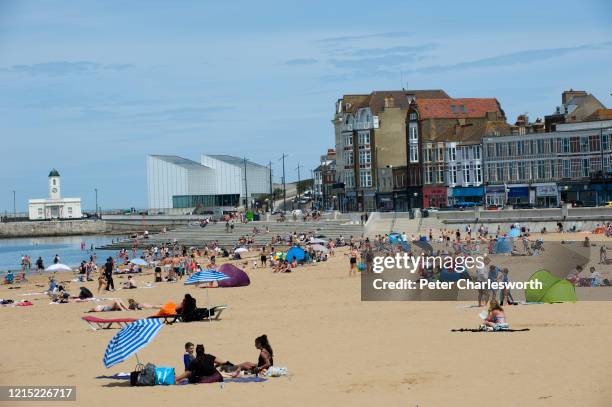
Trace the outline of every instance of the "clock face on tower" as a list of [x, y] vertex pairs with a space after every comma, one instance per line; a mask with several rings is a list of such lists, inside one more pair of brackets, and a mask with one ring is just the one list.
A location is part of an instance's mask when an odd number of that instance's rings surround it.
[[51, 189], [52, 193], [57, 193], [57, 188], [54, 187]]

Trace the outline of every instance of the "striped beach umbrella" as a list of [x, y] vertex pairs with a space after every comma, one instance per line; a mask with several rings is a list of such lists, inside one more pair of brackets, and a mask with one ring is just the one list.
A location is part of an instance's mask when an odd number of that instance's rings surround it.
[[224, 280], [230, 278], [226, 274], [213, 270], [202, 270], [191, 275], [183, 284], [187, 285], [202, 283], [207, 283]]
[[103, 360], [106, 368], [108, 368], [124, 361], [133, 354], [137, 352], [149, 343], [157, 334], [163, 325], [161, 319], [142, 319], [131, 323], [117, 333], [110, 341], [106, 349]]
[[[202, 283], [208, 283], [217, 282], [223, 280], [231, 278], [224, 273], [213, 270], [203, 270], [193, 274], [185, 281], [184, 285], [192, 285]], [[209, 296], [208, 287], [204, 287], [206, 288], [206, 292], [207, 308], [211, 309], [210, 308], [210, 300]], [[209, 321], [211, 321], [209, 316]]]

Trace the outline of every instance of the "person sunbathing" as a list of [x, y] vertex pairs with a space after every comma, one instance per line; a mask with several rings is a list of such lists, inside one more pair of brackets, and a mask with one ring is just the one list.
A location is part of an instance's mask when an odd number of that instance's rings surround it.
[[86, 312], [103, 312], [118, 311], [129, 310], [128, 306], [127, 306], [121, 300], [117, 299], [110, 303], [112, 304], [106, 305], [101, 304], [96, 306], [88, 311]]
[[188, 379], [189, 383], [210, 383], [223, 381], [223, 378], [216, 368], [217, 365], [225, 364], [226, 362], [215, 357], [214, 355], [206, 354], [204, 347], [201, 343], [196, 346], [196, 355], [195, 360], [191, 361], [182, 375], [175, 376], [175, 384], [186, 378]]
[[505, 313], [503, 309], [496, 300], [491, 300], [486, 319], [484, 321], [484, 325], [491, 328], [496, 329], [501, 329], [508, 328], [508, 324], [506, 321]]
[[235, 372], [233, 376], [236, 377], [240, 375], [242, 370], [256, 374], [273, 366], [273, 351], [266, 335], [265, 334], [255, 338], [255, 346], [260, 352], [257, 364], [250, 362], [245, 362], [235, 365]]
[[146, 303], [140, 303], [136, 301], [133, 299], [128, 299], [128, 308], [131, 310], [155, 309], [161, 309], [162, 305], [154, 305]]

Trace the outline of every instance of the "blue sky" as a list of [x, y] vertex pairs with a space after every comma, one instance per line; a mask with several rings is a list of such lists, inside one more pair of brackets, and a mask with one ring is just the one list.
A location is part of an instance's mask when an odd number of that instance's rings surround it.
[[27, 199], [47, 196], [47, 171], [56, 166], [62, 175], [64, 196], [82, 196], [85, 208], [94, 208], [94, 187], [99, 189], [99, 202], [105, 208], [145, 207], [146, 203], [145, 155], [151, 153], [176, 154], [197, 160], [201, 153], [225, 153], [247, 157], [262, 164], [272, 160], [277, 181], [280, 176], [280, 153], [289, 153], [287, 179], [296, 179], [298, 162], [303, 166], [302, 175], [315, 166], [319, 156], [334, 143], [331, 121], [335, 102], [344, 93], [365, 93], [375, 90], [406, 88], [442, 88], [455, 97], [498, 97], [510, 121], [526, 111], [533, 118], [552, 112], [559, 103], [562, 89], [587, 89], [608, 106], [612, 106], [612, 4], [606, 1], [523, 1], [503, 2], [479, 1], [379, 2], [337, 1], [270, 2], [52, 1], [20, 2], [7, 0], [0, 2], [0, 210], [12, 211], [14, 189], [17, 193], [17, 211], [26, 211]]

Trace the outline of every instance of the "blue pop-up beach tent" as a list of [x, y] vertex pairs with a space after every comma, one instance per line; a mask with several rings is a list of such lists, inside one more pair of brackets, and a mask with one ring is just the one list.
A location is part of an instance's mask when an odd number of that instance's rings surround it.
[[305, 254], [304, 250], [299, 247], [292, 247], [287, 253], [286, 257], [284, 258], [288, 261], [291, 262], [295, 259], [296, 261], [300, 261], [304, 259], [305, 258]]

